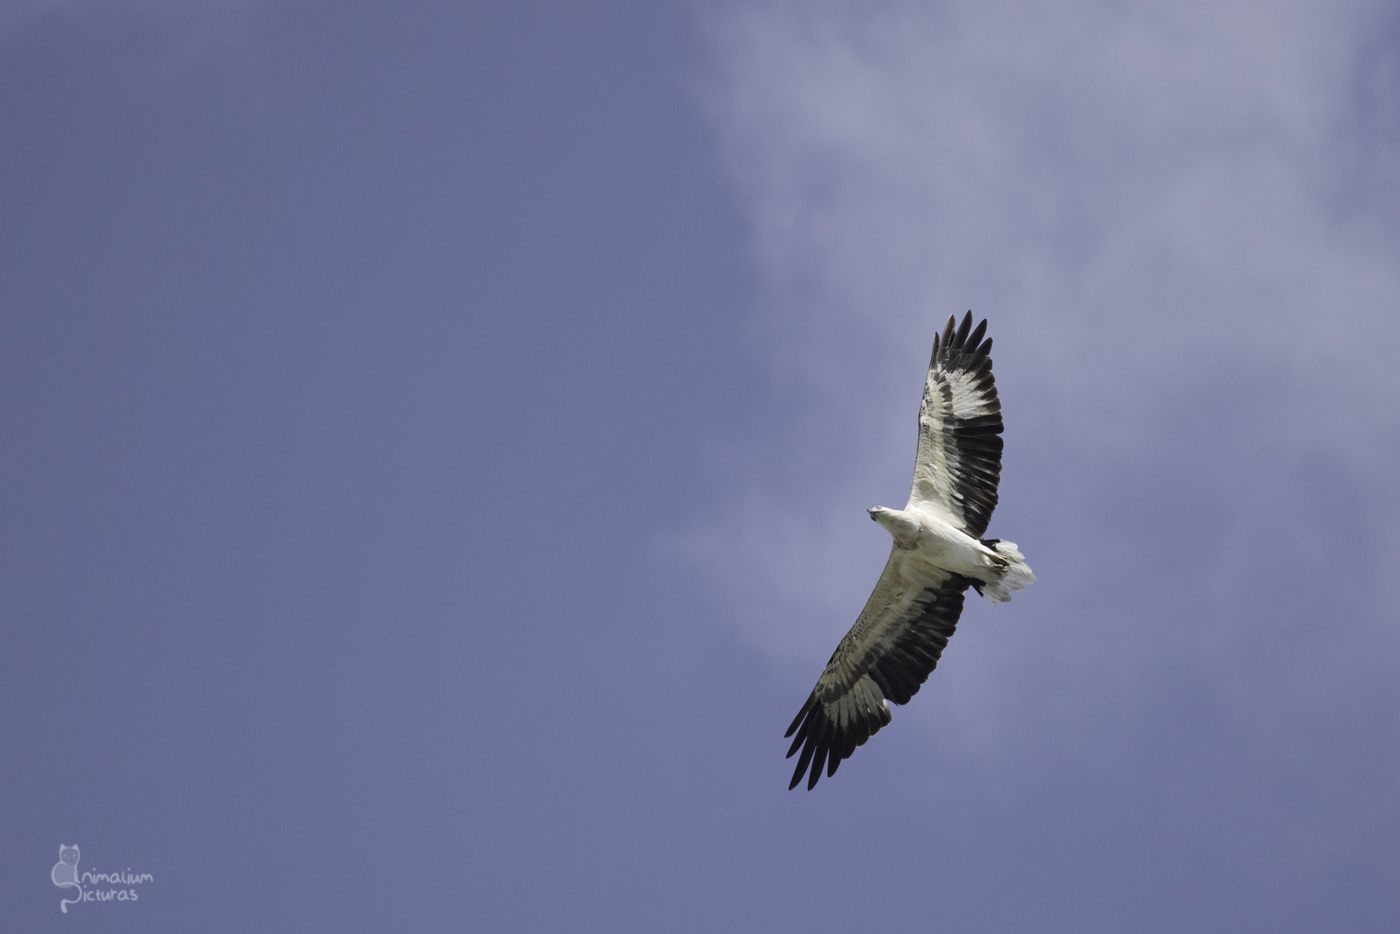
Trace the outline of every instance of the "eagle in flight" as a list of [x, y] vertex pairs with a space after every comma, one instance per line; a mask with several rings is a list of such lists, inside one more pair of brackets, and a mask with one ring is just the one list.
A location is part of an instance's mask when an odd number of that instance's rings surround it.
[[789, 788], [795, 788], [810, 768], [809, 790], [817, 784], [824, 766], [829, 777], [854, 750], [892, 720], [887, 701], [905, 705], [932, 672], [955, 629], [969, 586], [994, 605], [1036, 580], [1015, 543], [982, 537], [998, 500], [1003, 424], [989, 355], [993, 340], [984, 339], [986, 320], [973, 329], [970, 311], [958, 326], [953, 316], [934, 342], [919, 415], [919, 438], [911, 495], [903, 511], [877, 506], [868, 513], [894, 537], [891, 555], [865, 607], [828, 662], [812, 692], [785, 735], [794, 738], [787, 757], [801, 753]]

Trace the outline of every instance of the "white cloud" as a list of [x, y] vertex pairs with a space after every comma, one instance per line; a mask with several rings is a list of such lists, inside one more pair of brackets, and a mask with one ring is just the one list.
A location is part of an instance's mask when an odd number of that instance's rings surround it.
[[[861, 606], [888, 548], [863, 507], [904, 502], [913, 450], [913, 416], [930, 336], [946, 315], [971, 308], [989, 317], [1009, 431], [1002, 505], [990, 532], [1020, 541], [1042, 580], [995, 615], [975, 606], [934, 682], [941, 733], [964, 755], [993, 755], [998, 744], [1046, 726], [1028, 706], [1094, 708], [1061, 722], [1102, 722], [1119, 716], [1125, 689], [1144, 704], [1173, 665], [1223, 679], [1270, 627], [1257, 608], [1280, 612], [1299, 601], [1279, 591], [1312, 567], [1334, 572], [1336, 543], [1359, 535], [1357, 568], [1395, 567], [1400, 506], [1391, 480], [1400, 450], [1400, 198], [1400, 139], [1392, 115], [1400, 101], [1400, 53], [1379, 7], [1368, 3], [773, 3], [728, 6], [707, 22], [714, 64], [706, 99], [753, 226], [755, 250], [768, 281], [759, 308], [781, 383], [807, 405], [784, 437], [750, 439], [768, 470], [741, 478], [742, 504], [688, 540], [753, 642], [807, 683]], [[1369, 574], [1351, 584], [1350, 613], [1315, 651], [1328, 678], [1366, 682], [1396, 651], [1394, 632], [1373, 623], [1398, 593], [1386, 574]], [[1339, 484], [1352, 484], [1360, 501], [1346, 528], [1331, 528]], [[1142, 613], [1167, 613], [1175, 627], [1124, 624]], [[1249, 718], [1255, 702], [1235, 695], [1231, 715]], [[1304, 689], [1268, 684], [1301, 707]], [[1176, 511], [1153, 496], [1190, 498]]]

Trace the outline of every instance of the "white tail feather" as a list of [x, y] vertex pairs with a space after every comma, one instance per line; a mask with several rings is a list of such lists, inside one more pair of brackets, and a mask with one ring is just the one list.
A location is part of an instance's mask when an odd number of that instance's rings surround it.
[[1010, 564], [993, 580], [983, 584], [982, 595], [988, 602], [994, 605], [1010, 601], [1013, 594], [1036, 580], [1035, 575], [1024, 561], [1024, 557], [1015, 543], [1007, 541], [999, 541], [992, 546], [995, 551], [1009, 560]]

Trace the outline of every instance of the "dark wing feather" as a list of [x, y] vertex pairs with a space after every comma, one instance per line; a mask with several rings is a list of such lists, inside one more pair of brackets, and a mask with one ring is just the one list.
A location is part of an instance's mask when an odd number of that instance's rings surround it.
[[942, 334], [936, 335], [919, 416], [919, 443], [910, 502], [942, 506], [954, 523], [976, 539], [983, 535], [998, 501], [1003, 426], [1000, 403], [992, 374], [991, 339], [983, 340], [987, 323], [985, 319], [973, 331], [970, 311], [956, 328], [951, 316]]
[[841, 763], [892, 719], [886, 701], [906, 704], [933, 671], [955, 629], [962, 607], [969, 579], [947, 571], [915, 581], [904, 574], [902, 550], [896, 546], [862, 614], [837, 647], [813, 691], [785, 735], [794, 737], [788, 756], [801, 753], [789, 788], [795, 788], [810, 767], [809, 790], [816, 785], [824, 765], [830, 777]]

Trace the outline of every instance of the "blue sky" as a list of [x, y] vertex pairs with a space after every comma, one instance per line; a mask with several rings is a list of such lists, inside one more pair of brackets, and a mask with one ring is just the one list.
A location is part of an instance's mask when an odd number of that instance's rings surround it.
[[[1394, 464], [1400, 461], [1400, 14], [1382, 4], [656, 3], [53, 2], [12, 4], [0, 18], [0, 549], [3, 911], [25, 930], [845, 930], [870, 924], [954, 931], [1381, 931], [1397, 914], [1400, 754]], [[968, 308], [989, 319], [1007, 425], [1003, 496], [990, 533], [1018, 541], [1040, 580], [1004, 608], [972, 601], [938, 672], [892, 725], [814, 792], [788, 792], [782, 733], [878, 576], [889, 542], [863, 511], [907, 496], [921, 373], [935, 327]], [[48, 877], [60, 843], [82, 847], [81, 869], [151, 872], [138, 903], [59, 905]]]

